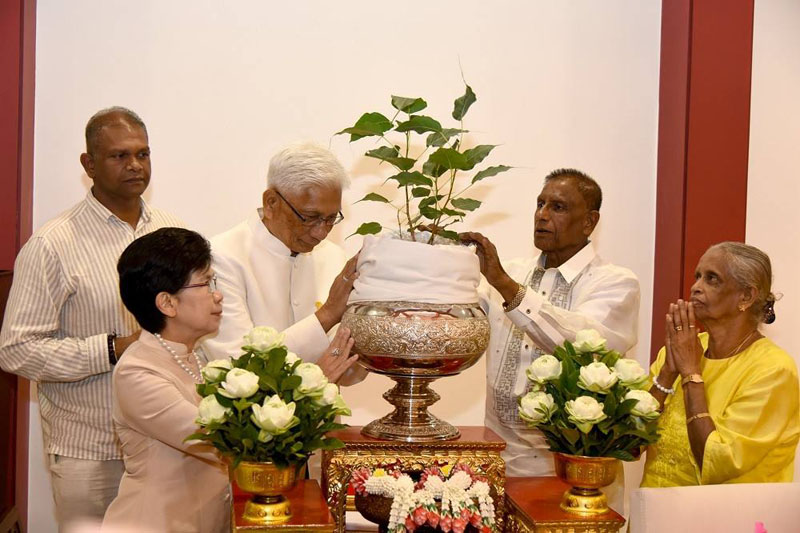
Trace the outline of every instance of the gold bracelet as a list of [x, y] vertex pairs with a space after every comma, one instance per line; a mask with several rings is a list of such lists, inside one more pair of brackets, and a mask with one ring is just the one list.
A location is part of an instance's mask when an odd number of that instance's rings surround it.
[[508, 304], [503, 303], [503, 309], [505, 312], [509, 312], [518, 307], [522, 301], [527, 291], [527, 287], [521, 284], [518, 284], [518, 289], [515, 295], [512, 299]]
[[700, 384], [704, 383], [704, 381], [701, 374], [693, 373], [682, 377], [682, 385], [684, 386], [690, 383], [696, 383]]
[[697, 419], [709, 417], [712, 416], [707, 412], [703, 412], [694, 415], [686, 419], [686, 423], [687, 425], [693, 421]]

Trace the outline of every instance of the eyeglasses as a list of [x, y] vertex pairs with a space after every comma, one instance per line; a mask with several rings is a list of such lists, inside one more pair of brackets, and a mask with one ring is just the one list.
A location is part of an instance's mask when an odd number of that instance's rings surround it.
[[321, 217], [317, 216], [313, 217], [303, 216], [279, 191], [275, 190], [277, 194], [290, 208], [293, 212], [301, 221], [304, 226], [309, 227], [319, 226], [323, 224], [330, 227], [339, 223], [343, 220], [344, 217], [341, 211], [334, 215], [327, 217]]
[[217, 277], [215, 273], [207, 282], [186, 285], [181, 287], [181, 289], [185, 289], [201, 287], [207, 287], [209, 292], [210, 293], [214, 293], [217, 289]]

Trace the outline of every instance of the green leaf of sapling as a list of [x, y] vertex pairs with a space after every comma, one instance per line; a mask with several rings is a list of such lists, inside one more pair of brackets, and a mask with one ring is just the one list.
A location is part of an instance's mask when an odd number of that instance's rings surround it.
[[391, 103], [394, 108], [402, 112], [409, 114], [415, 113], [424, 109], [427, 107], [426, 101], [421, 98], [411, 98], [392, 95], [391, 99]]
[[386, 117], [380, 113], [374, 112], [363, 114], [352, 127], [346, 128], [336, 133], [336, 135], [347, 133], [351, 134], [350, 143], [364, 137], [373, 136], [379, 136], [392, 128], [392, 122]]
[[433, 181], [419, 171], [409, 172], [404, 171], [389, 177], [388, 180], [394, 180], [398, 182], [398, 186], [401, 187], [408, 185], [433, 186]]
[[394, 131], [401, 132], [413, 131], [420, 134], [432, 132], [438, 132], [442, 130], [441, 124], [436, 120], [430, 117], [422, 115], [414, 115], [409, 118], [409, 120], [399, 123]]
[[360, 225], [353, 235], [366, 235], [375, 234], [379, 233], [382, 229], [381, 223], [376, 222], [368, 222]]
[[453, 136], [463, 132], [466, 134], [467, 130], [451, 128], [445, 128], [440, 131], [437, 131], [429, 135], [426, 139], [426, 145], [429, 146], [440, 147], [447, 143]]
[[429, 156], [428, 162], [437, 165], [446, 169], [454, 169], [469, 170], [469, 161], [465, 155], [452, 148], [440, 148]]
[[468, 198], [455, 198], [451, 200], [451, 204], [456, 208], [466, 211], [472, 211], [476, 209], [480, 206], [482, 202], [474, 199]]
[[455, 100], [452, 115], [455, 120], [461, 121], [466, 114], [471, 105], [478, 99], [470, 86], [466, 85], [465, 94]]
[[473, 148], [465, 150], [463, 154], [466, 158], [469, 166], [464, 170], [471, 170], [476, 165], [486, 158], [496, 145], [479, 145]]
[[471, 183], [475, 183], [483, 179], [494, 176], [502, 172], [504, 172], [514, 167], [503, 165], [498, 165], [496, 166], [492, 166], [478, 172], [472, 179]]
[[404, 157], [400, 157], [398, 147], [393, 147], [383, 146], [366, 152], [366, 156], [382, 160], [387, 162], [398, 168], [399, 170], [404, 171], [411, 169], [415, 163], [414, 159]]
[[384, 203], [391, 203], [388, 199], [379, 194], [375, 193], [369, 193], [355, 203], [366, 201], [372, 201]]

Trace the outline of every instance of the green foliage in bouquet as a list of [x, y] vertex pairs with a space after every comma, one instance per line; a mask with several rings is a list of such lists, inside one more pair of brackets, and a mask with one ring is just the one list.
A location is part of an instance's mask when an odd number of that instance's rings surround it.
[[[395, 111], [391, 119], [378, 112], [365, 112], [353, 125], [336, 134], [350, 134], [350, 142], [369, 137], [377, 137], [381, 146], [367, 151], [365, 155], [392, 165], [397, 172], [386, 180], [395, 182], [403, 195], [402, 203], [396, 205], [389, 199], [373, 191], [359, 200], [389, 204], [395, 209], [399, 233], [408, 232], [412, 240], [416, 241], [415, 229], [422, 223], [431, 224], [439, 228], [438, 235], [458, 242], [457, 232], [445, 228], [462, 220], [467, 213], [476, 209], [482, 204], [479, 200], [463, 196], [471, 187], [480, 181], [513, 168], [506, 165], [489, 166], [475, 172], [457, 191], [456, 184], [463, 173], [473, 171], [497, 146], [487, 144], [466, 148], [464, 144], [464, 117], [477, 98], [472, 88], [466, 84], [465, 93], [454, 101], [452, 115], [459, 125], [453, 128], [445, 127], [438, 119], [419, 113], [428, 107], [423, 98], [391, 96], [391, 104]], [[361, 235], [380, 233], [384, 227], [378, 222], [362, 223], [355, 233]], [[430, 235], [428, 243], [433, 243], [434, 236]]]
[[239, 358], [211, 361], [203, 370], [204, 383], [197, 385], [197, 391], [203, 399], [198, 407], [197, 423], [202, 430], [185, 439], [207, 441], [232, 461], [234, 469], [240, 461], [261, 462], [272, 462], [281, 467], [304, 463], [315, 450], [340, 448], [344, 444], [338, 439], [326, 437], [327, 432], [347, 427], [335, 421], [336, 416], [350, 414], [335, 384], [330, 383], [316, 364], [303, 362], [283, 345], [283, 335], [268, 327], [256, 327], [245, 338], [244, 352]]
[[528, 425], [542, 431], [552, 451], [575, 455], [599, 457], [613, 457], [627, 461], [635, 460], [643, 448], [657, 441], [658, 437], [657, 427], [660, 414], [658, 401], [644, 389], [648, 384], [648, 374], [635, 360], [623, 358], [620, 353], [606, 348], [606, 341], [594, 330], [583, 330], [578, 333], [574, 344], [567, 341], [555, 349], [553, 354], [540, 356], [527, 369], [527, 377], [532, 383], [532, 391], [519, 398], [520, 416]]

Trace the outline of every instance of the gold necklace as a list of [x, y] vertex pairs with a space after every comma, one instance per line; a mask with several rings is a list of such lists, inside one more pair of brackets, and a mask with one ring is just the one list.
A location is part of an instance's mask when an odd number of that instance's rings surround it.
[[[726, 359], [739, 352], [740, 350], [745, 344], [754, 334], [759, 331], [755, 328], [750, 334], [746, 336], [742, 342], [735, 348], [731, 351], [722, 359]], [[706, 351], [706, 357], [709, 358], [708, 353], [708, 348]]]

